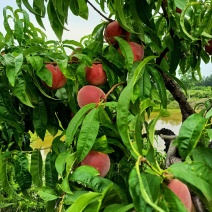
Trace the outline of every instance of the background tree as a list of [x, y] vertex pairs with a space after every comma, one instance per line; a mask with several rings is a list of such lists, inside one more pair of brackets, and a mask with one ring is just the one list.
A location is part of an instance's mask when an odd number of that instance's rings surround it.
[[[209, 143], [211, 138], [211, 100], [206, 101], [204, 109], [197, 114], [189, 103], [181, 88], [187, 88], [176, 76], [176, 68], [180, 67], [182, 74], [191, 73], [201, 76], [200, 67], [201, 59], [208, 64], [211, 53], [205, 46], [210, 44], [212, 23], [211, 16], [211, 1], [160, 0], [96, 1], [101, 9], [95, 8], [91, 2], [82, 0], [62, 1], [47, 0], [33, 1], [32, 5], [27, 1], [18, 0], [19, 10], [14, 10], [9, 6], [3, 9], [5, 34], [0, 33], [0, 48], [2, 53], [0, 57], [0, 104], [1, 138], [0, 163], [1, 208], [26, 210], [49, 211], [55, 210], [60, 211], [182, 211], [202, 210], [212, 211], [212, 181], [210, 175], [212, 154]], [[183, 123], [178, 136], [168, 134], [166, 161], [161, 160], [161, 156], [154, 147], [155, 134], [161, 135], [162, 131], [155, 130], [155, 124], [167, 109], [167, 89], [171, 93], [181, 109]], [[87, 20], [89, 14], [88, 3], [106, 20], [95, 27], [91, 35], [85, 37], [79, 42], [61, 39], [69, 11]], [[49, 152], [43, 162], [40, 149], [32, 150], [30, 146], [31, 133], [35, 133], [43, 140], [47, 131], [55, 137]], [[42, 19], [47, 13], [51, 26], [58, 38], [58, 41], [46, 41], [45, 33], [33, 26], [26, 11], [22, 9], [23, 4], [35, 16], [38, 23], [43, 27]], [[155, 107], [160, 107], [159, 115], [148, 123], [147, 118]], [[73, 49], [73, 55], [67, 56], [65, 48]], [[110, 16], [103, 15], [107, 6]], [[65, 134], [65, 141], [61, 140]]]

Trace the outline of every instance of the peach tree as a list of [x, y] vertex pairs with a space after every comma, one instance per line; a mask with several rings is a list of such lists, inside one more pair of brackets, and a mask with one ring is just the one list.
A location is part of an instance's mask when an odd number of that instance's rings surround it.
[[[202, 103], [202, 109], [197, 111], [187, 102], [185, 85], [178, 79], [177, 70], [184, 74], [191, 72], [194, 80], [201, 77], [200, 62], [210, 63], [211, 52], [212, 10], [211, 1], [177, 0], [106, 0], [96, 0], [95, 6], [90, 0], [42, 0], [30, 2], [26, 0], [16, 0], [19, 9], [15, 10], [9, 6], [2, 8], [4, 19], [2, 23], [6, 33], [0, 33], [0, 155], [0, 207], [2, 211], [66, 211], [70, 212], [89, 211], [122, 211], [212, 211], [212, 172], [211, 127], [212, 107], [210, 98]], [[94, 7], [99, 23], [88, 36], [83, 37], [80, 42], [72, 40], [63, 40], [62, 36], [69, 13], [88, 20], [89, 6]], [[178, 103], [182, 116], [182, 125], [178, 135], [170, 135], [170, 130], [156, 129], [157, 120], [167, 112], [167, 89]], [[44, 31], [34, 26], [30, 21], [27, 10], [35, 15], [37, 21], [44, 29], [43, 18], [47, 14], [52, 28], [59, 40], [47, 40]], [[43, 140], [48, 133], [55, 137], [46, 156], [42, 155], [42, 147], [38, 149], [31, 149], [32, 134], [36, 134]], [[166, 148], [163, 155], [155, 148], [154, 144], [157, 136], [164, 138]], [[158, 116], [150, 121], [148, 117], [156, 107], [159, 111]], [[67, 55], [67, 48], [73, 51], [71, 55]], [[106, 15], [105, 10], [109, 11]]]

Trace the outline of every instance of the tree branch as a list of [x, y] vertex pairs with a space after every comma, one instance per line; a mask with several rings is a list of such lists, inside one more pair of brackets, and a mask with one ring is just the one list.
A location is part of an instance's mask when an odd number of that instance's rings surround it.
[[186, 97], [185, 95], [180, 89], [176, 82], [171, 78], [163, 72], [160, 69], [160, 72], [163, 78], [165, 83], [166, 89], [170, 91], [174, 98], [178, 103], [182, 114], [182, 121], [184, 121], [191, 115], [195, 113], [194, 109], [191, 106], [188, 102]]
[[[182, 114], [182, 121], [184, 121], [191, 115], [195, 113], [194, 109], [191, 106], [188, 102], [186, 97], [185, 95], [180, 89], [176, 82], [170, 77], [166, 74], [160, 69], [158, 67], [158, 69], [162, 76], [163, 77], [166, 88], [171, 93], [174, 98], [178, 103]], [[163, 58], [169, 50], [167, 46], [156, 60], [156, 64], [160, 66], [160, 64]]]
[[107, 17], [98, 10], [90, 1], [87, 1], [88, 4], [98, 13], [105, 19], [110, 22], [113, 22], [113, 20]]

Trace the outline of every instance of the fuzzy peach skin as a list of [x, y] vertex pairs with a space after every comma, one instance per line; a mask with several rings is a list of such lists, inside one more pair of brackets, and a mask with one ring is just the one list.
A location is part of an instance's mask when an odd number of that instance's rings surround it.
[[85, 85], [87, 86], [83, 86], [79, 91], [77, 97], [77, 101], [80, 108], [84, 106], [85, 105], [92, 103], [97, 103], [95, 104], [101, 103], [99, 102], [105, 98], [105, 93], [99, 88], [95, 86], [91, 85]]
[[66, 78], [61, 71], [59, 67], [51, 64], [47, 64], [45, 67], [51, 72], [52, 76], [52, 86], [48, 86], [44, 83], [47, 87], [53, 90], [59, 89], [59, 88], [63, 87], [66, 83], [67, 79]]
[[137, 43], [133, 42], [129, 42], [129, 44], [132, 50], [134, 57], [134, 62], [137, 61], [139, 61], [143, 59], [144, 55], [144, 50], [143, 46]]
[[205, 51], [210, 55], [212, 55], [212, 40], [210, 40], [208, 41], [209, 45], [205, 45]]
[[86, 165], [91, 166], [98, 170], [100, 174], [101, 177], [105, 177], [107, 174], [110, 168], [110, 159], [108, 155], [104, 153], [95, 151], [90, 151], [88, 154], [81, 163], [81, 165]]
[[[137, 43], [133, 42], [128, 42], [131, 48], [133, 53], [134, 59], [133, 61], [135, 62], [137, 61], [141, 61], [143, 59], [144, 55], [144, 47], [141, 45]], [[119, 47], [118, 51], [121, 53], [121, 51]]]
[[129, 41], [130, 37], [130, 33], [126, 31], [126, 30], [122, 28], [118, 22], [119, 21], [114, 21], [110, 23], [106, 26], [104, 33], [104, 37], [106, 41], [107, 42], [112, 45], [118, 44], [117, 43], [117, 42], [114, 38], [115, 36], [120, 37], [128, 41]]
[[86, 80], [90, 85], [94, 85], [99, 86], [105, 84], [107, 81], [107, 77], [105, 71], [104, 72], [102, 64], [93, 64], [92, 67], [87, 67], [85, 68]]
[[168, 185], [169, 188], [175, 193], [185, 206], [188, 210], [190, 212], [192, 211], [192, 201], [190, 193], [188, 188], [187, 185], [186, 185], [177, 179], [172, 179]]

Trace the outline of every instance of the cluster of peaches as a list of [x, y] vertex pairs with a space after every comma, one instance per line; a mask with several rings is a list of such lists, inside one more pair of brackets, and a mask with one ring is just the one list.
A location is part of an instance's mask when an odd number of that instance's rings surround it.
[[[101, 62], [93, 62], [92, 67], [85, 67], [85, 77], [88, 84], [82, 87], [79, 91], [77, 97], [77, 101], [80, 108], [90, 103], [94, 103], [98, 104], [105, 99], [105, 94], [103, 90], [97, 87], [103, 85], [107, 82], [107, 76], [104, 70]], [[134, 58], [134, 62], [142, 60], [144, 56], [144, 50], [143, 45], [130, 41], [130, 33], [123, 29], [117, 21], [113, 21], [106, 26], [104, 34], [105, 41], [109, 44], [117, 48], [120, 53], [121, 53], [118, 43], [114, 37], [120, 37], [127, 41], [132, 51]], [[81, 165], [88, 165], [93, 167], [98, 170], [101, 177], [105, 177], [109, 171], [110, 167], [110, 159], [108, 155], [104, 153], [91, 150], [81, 163]], [[179, 198], [188, 210], [189, 211], [193, 211], [193, 206], [189, 190], [185, 184], [180, 181], [176, 179], [172, 179], [168, 184], [168, 186]], [[49, 64], [45, 66], [52, 73], [53, 81], [53, 85], [48, 88], [55, 90], [64, 86], [66, 82], [66, 78], [65, 77], [60, 70], [58, 66], [56, 66]], [[212, 55], [212, 41], [209, 41], [210, 46], [205, 46], [205, 49], [208, 54]]]
[[[97, 104], [105, 98], [105, 94], [98, 86], [104, 85], [107, 81], [107, 76], [105, 71], [104, 71], [102, 63], [97, 62], [97, 63], [93, 62], [92, 67], [86, 67], [85, 71], [86, 81], [87, 81], [89, 85], [87, 85], [81, 88], [78, 93], [77, 100], [80, 107], [82, 107], [87, 104], [91, 103], [95, 103]], [[134, 56], [134, 62], [142, 60], [144, 56], [144, 50], [143, 46], [139, 44], [134, 42], [130, 42], [130, 33], [123, 29], [117, 21], [113, 21], [106, 26], [104, 34], [104, 37], [106, 41], [109, 45], [117, 46], [118, 44], [114, 37], [120, 37], [127, 41], [132, 50], [132, 52]], [[119, 47], [118, 50], [121, 54], [121, 51]]]
[[[85, 77], [88, 84], [84, 86], [78, 91], [77, 100], [78, 104], [80, 108], [90, 103], [94, 103], [98, 104], [105, 99], [105, 94], [103, 90], [98, 87], [104, 85], [107, 81], [107, 76], [105, 71], [101, 62], [93, 62], [92, 66], [90, 67], [87, 66], [85, 69]], [[144, 56], [144, 50], [143, 46], [137, 43], [130, 41], [130, 33], [123, 29], [117, 21], [113, 21], [106, 26], [104, 34], [105, 41], [110, 45], [116, 47], [121, 55], [121, 51], [119, 47], [117, 42], [114, 37], [120, 37], [127, 41], [132, 51], [134, 58], [134, 62], [142, 60]], [[81, 165], [89, 165], [95, 168], [99, 171], [101, 177], [106, 176], [110, 168], [110, 159], [108, 155], [104, 153], [91, 150], [81, 163]], [[59, 68], [59, 67], [52, 64], [48, 64], [45, 66], [52, 74], [52, 86], [50, 87], [46, 85], [49, 89], [56, 90], [62, 87], [66, 84], [66, 79]], [[72, 53], [72, 61], [76, 59]]]

